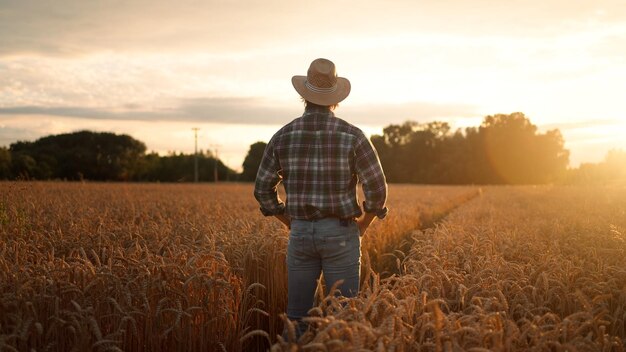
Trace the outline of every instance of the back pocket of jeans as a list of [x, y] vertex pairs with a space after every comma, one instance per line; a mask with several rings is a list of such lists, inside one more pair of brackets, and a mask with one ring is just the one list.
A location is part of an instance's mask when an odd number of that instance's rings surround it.
[[349, 238], [348, 234], [341, 234], [343, 235], [332, 236], [328, 236], [324, 237], [324, 242], [329, 246], [336, 246], [343, 247], [347, 246], [349, 239]]

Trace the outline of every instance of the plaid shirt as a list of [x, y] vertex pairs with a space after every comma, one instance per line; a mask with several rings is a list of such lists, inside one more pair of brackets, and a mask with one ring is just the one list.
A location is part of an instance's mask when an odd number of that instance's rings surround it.
[[[359, 217], [363, 213], [358, 203], [356, 189], [357, 181], [362, 183], [365, 199], [363, 205], [365, 212], [374, 213], [381, 219], [387, 214], [386, 202], [387, 188], [385, 177], [374, 147], [360, 129], [334, 116], [333, 112], [327, 109], [314, 109], [308, 108], [303, 115], [286, 125], [275, 134], [267, 145], [256, 179], [254, 194], [260, 204], [262, 213], [267, 216], [286, 213], [293, 219], [311, 220], [328, 217], [349, 218]], [[284, 182], [287, 197], [286, 206], [277, 195], [277, 186], [282, 181]]]

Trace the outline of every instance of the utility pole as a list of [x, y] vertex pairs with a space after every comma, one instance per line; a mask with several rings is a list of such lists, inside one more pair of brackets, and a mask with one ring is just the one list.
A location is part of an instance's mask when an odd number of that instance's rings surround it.
[[216, 144], [212, 144], [208, 146], [211, 148], [213, 148], [214, 152], [214, 165], [213, 169], [214, 173], [214, 182], [217, 183], [218, 181], [218, 149], [221, 145]]
[[191, 129], [194, 131], [195, 142], [194, 155], [194, 182], [197, 183], [198, 181], [198, 157], [197, 146], [198, 132], [199, 128], [195, 127]]

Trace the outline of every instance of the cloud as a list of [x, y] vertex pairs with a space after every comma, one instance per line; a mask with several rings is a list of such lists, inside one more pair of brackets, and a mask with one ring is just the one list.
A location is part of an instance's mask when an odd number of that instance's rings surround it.
[[187, 99], [181, 99], [178, 106], [173, 110], [178, 113], [181, 118], [191, 118], [195, 120], [225, 123], [244, 124], [278, 124], [285, 123], [296, 117], [300, 112], [299, 106], [287, 107], [271, 106], [260, 99], [256, 98], [189, 98]]
[[28, 106], [18, 106], [12, 107], [0, 108], [0, 114], [7, 115], [43, 115], [56, 116], [73, 117], [99, 119], [132, 119], [132, 114], [137, 112], [131, 112], [122, 117], [121, 113], [118, 113], [95, 108], [77, 107], [50, 107]]
[[454, 103], [446, 104], [442, 104], [426, 102], [408, 102], [406, 103], [347, 106], [343, 111], [341, 107], [337, 113], [338, 116], [348, 116], [348, 118], [365, 124], [384, 126], [393, 123], [400, 123], [409, 120], [420, 122], [430, 122], [436, 120], [451, 120], [472, 117], [479, 115], [477, 107], [469, 104]]
[[[142, 0], [109, 2], [74, 0], [62, 0], [51, 2], [32, 0], [0, 0], [0, 55], [40, 54], [55, 56], [78, 56], [100, 51], [153, 52], [179, 52], [192, 51], [213, 52], [226, 50], [235, 51], [246, 51], [252, 47], [271, 46], [277, 42], [277, 38], [292, 40], [304, 39], [302, 33], [310, 32], [300, 25], [317, 14], [325, 15], [328, 10], [322, 6], [302, 6], [297, 3], [278, 0], [261, 0], [235, 1], [209, 0], [205, 1], [183, 0], [175, 2], [160, 0]], [[325, 26], [318, 29], [317, 34], [337, 32], [338, 28]], [[342, 27], [357, 33], [347, 25]]]
[[126, 104], [120, 109], [97, 108], [76, 106], [24, 106], [0, 107], [0, 115], [41, 115], [88, 119], [109, 120], [156, 121], [212, 122], [242, 124], [250, 123], [267, 124], [285, 123], [288, 118], [296, 117], [298, 110], [281, 109], [260, 104], [257, 98], [193, 98], [191, 99], [179, 99], [175, 106], [151, 109], [137, 104]]
[[201, 40], [206, 40], [205, 45], [214, 42], [224, 33], [219, 30], [227, 19], [220, 16], [230, 14], [230, 20], [234, 17], [226, 1], [221, 7], [217, 1], [204, 3], [184, 1], [175, 6], [168, 2], [139, 0], [130, 2], [98, 2], [75, 0], [44, 2], [33, 0], [21, 0], [19, 1], [0, 1], [0, 54], [39, 53], [62, 56], [83, 54], [95, 51], [110, 50], [142, 50], [167, 47], [179, 49], [193, 43], [197, 44]]
[[561, 131], [571, 131], [584, 129], [588, 129], [591, 127], [595, 128], [600, 127], [605, 128], [609, 128], [612, 126], [618, 126], [624, 123], [616, 119], [596, 119], [594, 120], [582, 120], [567, 122], [550, 123], [546, 124], [540, 124], [539, 127], [544, 130], [558, 129]]
[[98, 51], [186, 51], [247, 50], [253, 47], [270, 47], [280, 44], [338, 40], [343, 37], [357, 35], [367, 38], [377, 34], [422, 33], [433, 31], [478, 35], [503, 34], [542, 37], [564, 28], [579, 27], [594, 21], [604, 24], [622, 22], [626, 14], [626, 8], [621, 0], [604, 0], [589, 2], [577, 2], [574, 7], [568, 0], [548, 1], [515, 1], [499, 2], [488, 0], [449, 0], [434, 2], [397, 1], [391, 6], [385, 3], [353, 1], [339, 2], [329, 0], [316, 2], [316, 6], [303, 6], [301, 2], [274, 0], [225, 1], [215, 0], [202, 1], [182, 0], [174, 2], [151, 0], [117, 1], [113, 2], [74, 0], [45, 1], [31, 0], [0, 0], [0, 56], [26, 53], [65, 56], [80, 55]]
[[[217, 123], [244, 124], [284, 124], [299, 116], [304, 108], [299, 103], [276, 105], [259, 98], [223, 97], [225, 98], [186, 98], [176, 100], [172, 107], [151, 109], [137, 104], [127, 104], [120, 108], [111, 109], [73, 106], [24, 106], [0, 107], [0, 115], [41, 115], [88, 119], [107, 120], [210, 122]], [[352, 105], [338, 108], [336, 115], [357, 124], [377, 125], [381, 126], [411, 120], [422, 122], [438, 119], [449, 119], [473, 117], [477, 115], [475, 106], [463, 104], [441, 104], [422, 102], [411, 102], [400, 104]]]

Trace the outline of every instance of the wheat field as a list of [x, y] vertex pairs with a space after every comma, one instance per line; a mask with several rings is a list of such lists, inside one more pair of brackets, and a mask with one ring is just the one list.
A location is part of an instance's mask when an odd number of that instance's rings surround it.
[[22, 182], [0, 184], [0, 351], [226, 351], [271, 350], [343, 351], [356, 350], [399, 351], [522, 351], [623, 351], [626, 329], [626, 189], [618, 187], [459, 187], [390, 185], [389, 217], [374, 224], [362, 241], [362, 291], [352, 299], [320, 296], [308, 319], [312, 327], [298, 342], [286, 342], [279, 336], [285, 325], [289, 334], [294, 329], [282, 318], [286, 305], [286, 279], [285, 253], [289, 233], [278, 222], [262, 217], [252, 196], [252, 184], [193, 185], [181, 184], [50, 183]]

